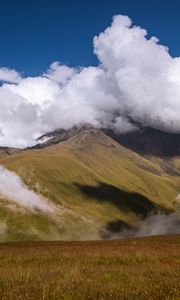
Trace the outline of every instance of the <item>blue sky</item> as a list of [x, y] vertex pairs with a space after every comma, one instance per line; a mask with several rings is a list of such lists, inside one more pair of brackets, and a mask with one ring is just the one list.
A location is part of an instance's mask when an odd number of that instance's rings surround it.
[[[180, 0], [163, 1], [127, 0], [84, 1], [78, 0], [69, 1], [59, 0], [6, 0], [2, 0], [0, 8], [0, 35], [1, 39], [0, 56], [0, 145], [5, 146], [26, 147], [36, 143], [36, 138], [57, 128], [68, 128], [85, 122], [95, 126], [102, 126], [113, 128], [121, 132], [127, 132], [135, 129], [130, 120], [165, 131], [180, 133], [180, 34], [179, 18]], [[135, 24], [141, 27], [131, 26], [131, 18]], [[160, 44], [155, 38], [150, 39], [151, 35], [159, 38]], [[142, 28], [147, 29], [149, 36], [145, 37], [146, 32]], [[171, 50], [169, 56], [166, 46]], [[110, 29], [100, 34], [108, 27]], [[93, 38], [96, 34], [94, 41], [93, 48]]]
[[16, 69], [26, 75], [37, 75], [43, 72], [53, 61], [58, 60], [71, 66], [83, 65], [84, 66], [97, 64], [96, 58], [93, 54], [92, 40], [94, 36], [103, 31], [106, 27], [110, 25], [112, 16], [116, 14], [124, 14], [133, 19], [134, 23], [147, 29], [149, 34], [157, 36], [161, 42], [170, 48], [171, 55], [175, 56], [179, 56], [180, 52], [180, 20], [179, 16], [180, 6], [180, 1], [176, 0], [161, 0], [157, 1], [137, 0], [98, 0], [88, 0], [84, 1], [80, 0], [37, 0], [26, 1], [22, 0], [5, 0], [1, 1], [0, 16], [0, 34], [1, 38], [0, 55], [0, 66], [4, 66]]

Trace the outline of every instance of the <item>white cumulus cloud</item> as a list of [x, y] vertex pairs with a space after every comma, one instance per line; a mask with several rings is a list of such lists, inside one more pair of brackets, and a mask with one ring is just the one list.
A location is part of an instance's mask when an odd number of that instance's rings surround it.
[[13, 69], [9, 69], [5, 67], [1, 67], [0, 70], [0, 81], [8, 82], [13, 83], [19, 83], [21, 79], [21, 77], [20, 75], [17, 71]]
[[0, 145], [23, 147], [34, 144], [37, 137], [51, 130], [62, 127], [66, 129], [74, 125], [85, 122], [97, 126], [113, 127], [122, 132], [133, 130], [134, 126], [130, 120], [139, 122], [146, 126], [150, 126], [170, 132], [180, 132], [180, 57], [174, 58], [170, 56], [167, 47], [161, 45], [156, 37], [148, 38], [146, 30], [132, 24], [131, 20], [126, 16], [119, 15], [114, 17], [111, 26], [94, 39], [94, 53], [98, 56], [99, 63], [98, 67], [74, 68], [56, 62], [52, 63], [47, 71], [40, 76], [21, 78], [17, 71], [4, 68], [0, 68], [0, 80], [4, 82], [0, 88]]

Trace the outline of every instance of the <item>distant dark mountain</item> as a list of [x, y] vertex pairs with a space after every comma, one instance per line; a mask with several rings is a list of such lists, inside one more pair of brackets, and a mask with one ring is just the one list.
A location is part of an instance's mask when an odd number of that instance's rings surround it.
[[145, 155], [149, 155], [167, 157], [180, 156], [180, 134], [164, 132], [160, 130], [149, 127], [145, 127], [135, 131], [130, 132], [125, 134], [121, 134], [112, 130], [108, 129], [102, 129], [106, 134], [115, 140], [122, 145], [138, 153]]

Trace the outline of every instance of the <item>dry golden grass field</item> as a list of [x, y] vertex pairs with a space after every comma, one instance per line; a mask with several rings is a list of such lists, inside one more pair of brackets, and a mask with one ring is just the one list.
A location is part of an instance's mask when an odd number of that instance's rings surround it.
[[131, 239], [118, 241], [65, 242], [31, 242], [9, 243], [2, 243], [0, 247], [0, 300], [9, 299], [13, 300], [20, 299], [24, 300], [29, 299], [79, 299], [128, 299], [146, 300], [180, 299], [180, 235], [164, 236]]

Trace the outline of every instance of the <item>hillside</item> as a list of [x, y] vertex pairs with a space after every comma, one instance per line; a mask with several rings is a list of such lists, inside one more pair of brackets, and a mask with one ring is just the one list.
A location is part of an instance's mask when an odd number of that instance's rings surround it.
[[[169, 213], [173, 212], [177, 207], [180, 190], [180, 158], [172, 156], [167, 158], [140, 154], [124, 146], [101, 130], [90, 128], [82, 128], [84, 129], [60, 140], [53, 142], [21, 151], [12, 155], [7, 155], [0, 158], [0, 164], [19, 175], [28, 187], [48, 200], [53, 206], [53, 212], [46, 213], [40, 210], [24, 209], [12, 201], [1, 196], [0, 218], [1, 222], [1, 241], [32, 240], [88, 240], [106, 238], [114, 238], [133, 235], [137, 233], [142, 222], [147, 216], [158, 212]], [[179, 225], [179, 221], [175, 220], [176, 230]]]
[[170, 133], [149, 127], [143, 127], [138, 124], [138, 130], [133, 131], [123, 134], [118, 133], [108, 129], [104, 129], [104, 132], [121, 144], [133, 150], [134, 151], [144, 155], [150, 155], [169, 158], [180, 155], [180, 133]]
[[4, 157], [5, 156], [16, 154], [20, 152], [21, 152], [21, 150], [16, 148], [6, 147], [0, 147], [0, 158]]

